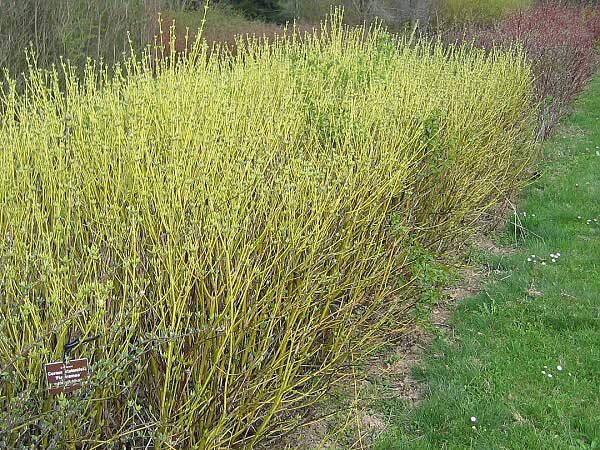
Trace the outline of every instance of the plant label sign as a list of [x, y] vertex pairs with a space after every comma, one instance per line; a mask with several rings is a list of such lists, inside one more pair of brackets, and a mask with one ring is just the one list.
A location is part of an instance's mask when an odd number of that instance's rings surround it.
[[71, 392], [80, 389], [83, 381], [87, 378], [89, 371], [89, 363], [87, 358], [77, 359], [66, 362], [58, 362], [48, 363], [44, 365], [44, 369], [46, 377], [47, 386], [47, 390], [50, 395], [54, 395]]

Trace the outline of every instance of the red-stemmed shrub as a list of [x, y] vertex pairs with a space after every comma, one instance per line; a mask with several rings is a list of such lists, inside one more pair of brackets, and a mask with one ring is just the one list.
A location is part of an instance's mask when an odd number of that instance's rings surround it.
[[[565, 111], [570, 101], [579, 93], [598, 65], [598, 44], [600, 36], [600, 6], [552, 5], [539, 5], [511, 16], [491, 28], [484, 29], [472, 27], [460, 36], [460, 40], [467, 39], [482, 47], [522, 45], [530, 60], [536, 81], [536, 95], [540, 103], [540, 135], [545, 137]], [[451, 39], [456, 40], [456, 34]]]

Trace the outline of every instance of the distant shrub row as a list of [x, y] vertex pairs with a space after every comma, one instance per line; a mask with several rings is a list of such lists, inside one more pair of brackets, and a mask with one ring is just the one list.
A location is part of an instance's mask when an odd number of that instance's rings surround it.
[[520, 10], [524, 10], [532, 6], [533, 0], [438, 0], [436, 4], [438, 8], [433, 12], [434, 18], [442, 27], [468, 24], [489, 25], [501, 20], [510, 14]]
[[158, 12], [180, 11], [194, 5], [199, 8], [206, 0], [107, 0], [99, 1], [77, 0], [5, 0], [0, 3], [0, 70], [7, 70], [14, 77], [28, 70], [27, 52], [35, 58], [37, 66], [46, 68], [61, 64], [61, 60], [70, 60], [73, 65], [82, 69], [87, 59], [102, 60], [109, 65], [123, 59], [123, 52], [128, 54], [131, 48], [138, 52], [147, 45], [152, 45], [158, 30]]

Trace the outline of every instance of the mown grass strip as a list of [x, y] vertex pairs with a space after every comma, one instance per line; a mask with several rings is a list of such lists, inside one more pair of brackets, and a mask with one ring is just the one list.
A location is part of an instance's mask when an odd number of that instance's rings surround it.
[[[397, 401], [379, 403], [386, 416], [394, 417], [395, 427], [378, 445], [377, 449], [596, 449], [600, 446], [600, 304], [600, 76], [596, 76], [588, 90], [576, 103], [576, 112], [564, 121], [545, 148], [548, 162], [540, 179], [528, 189], [519, 211], [520, 228], [508, 230], [504, 239], [522, 238], [522, 249], [518, 254], [502, 257], [485, 257], [489, 267], [502, 271], [497, 281], [489, 284], [481, 294], [462, 303], [452, 319], [453, 333], [437, 339], [428, 352], [427, 364], [417, 373], [428, 386], [426, 397], [417, 409], [407, 414], [405, 405]], [[561, 254], [554, 264], [549, 254]]]

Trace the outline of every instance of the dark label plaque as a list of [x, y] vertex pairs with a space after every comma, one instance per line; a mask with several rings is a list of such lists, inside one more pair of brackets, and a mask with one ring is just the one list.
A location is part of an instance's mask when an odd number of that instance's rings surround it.
[[46, 377], [48, 394], [52, 395], [56, 395], [60, 393], [66, 393], [81, 389], [83, 380], [87, 378], [89, 371], [89, 365], [87, 357], [82, 359], [71, 360], [67, 362], [58, 362], [48, 363], [44, 365], [44, 369]]

